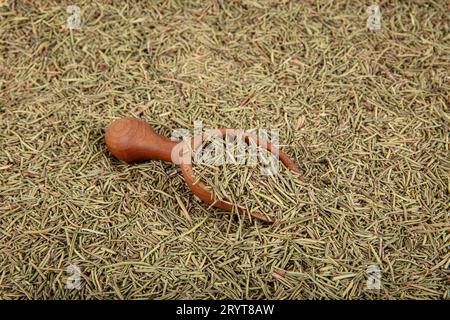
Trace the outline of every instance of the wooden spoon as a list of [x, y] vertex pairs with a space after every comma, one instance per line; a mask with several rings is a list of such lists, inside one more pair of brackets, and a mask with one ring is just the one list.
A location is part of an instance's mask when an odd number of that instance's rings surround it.
[[[190, 144], [177, 141], [173, 141], [156, 133], [147, 123], [139, 119], [133, 118], [127, 118], [113, 121], [106, 129], [105, 141], [108, 148], [115, 157], [128, 163], [139, 162], [149, 160], [162, 160], [176, 163], [180, 166], [185, 180], [189, 188], [196, 196], [206, 203], [225, 210], [232, 211], [235, 207], [242, 215], [249, 215], [254, 218], [267, 222], [274, 223], [274, 219], [258, 212], [248, 212], [245, 208], [237, 207], [231, 203], [215, 199], [214, 193], [208, 190], [207, 186], [195, 176], [192, 166], [192, 158], [193, 150], [196, 150], [204, 140], [203, 138], [191, 139]], [[299, 167], [282, 151], [264, 140], [260, 139], [253, 135], [233, 129], [217, 129], [213, 136], [220, 137], [242, 135], [248, 144], [250, 137], [258, 145], [266, 149], [274, 154], [291, 170], [295, 172], [300, 173]]]

